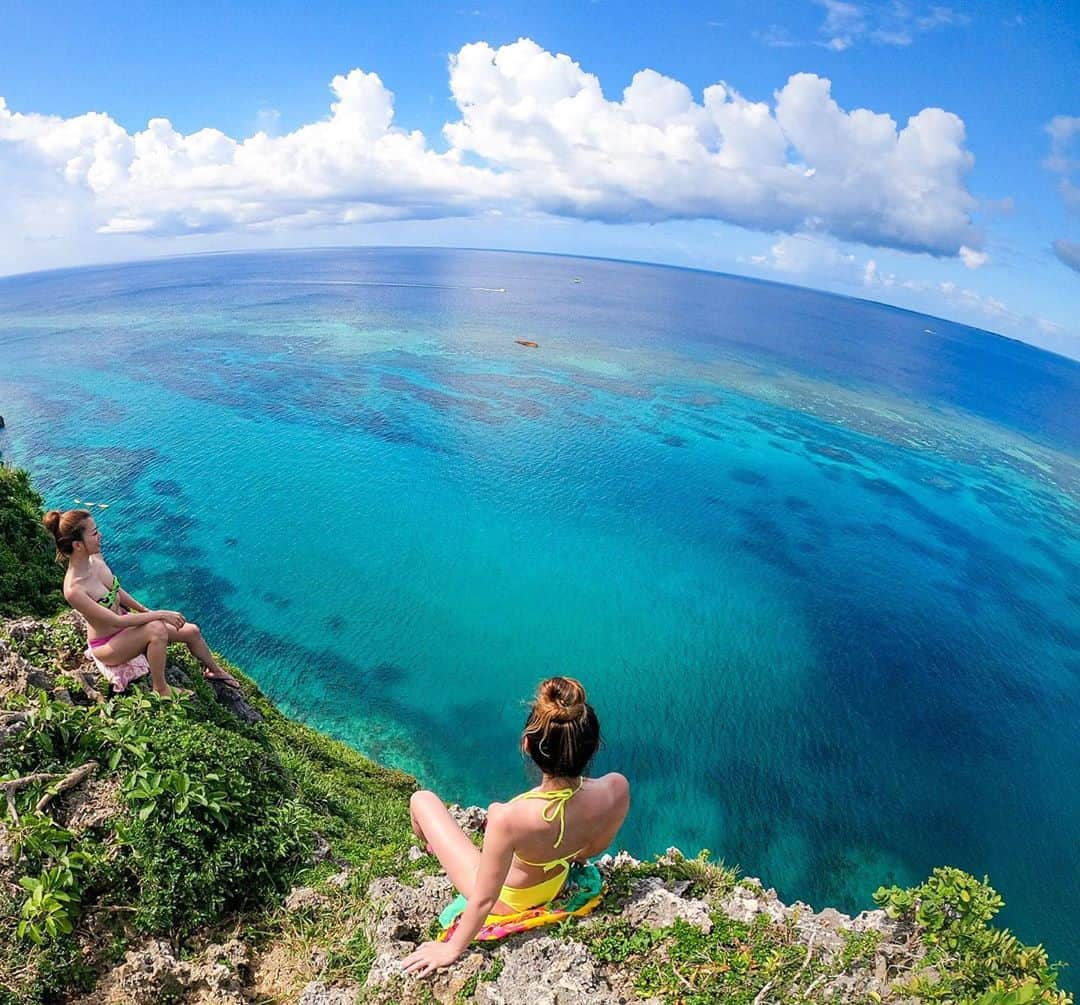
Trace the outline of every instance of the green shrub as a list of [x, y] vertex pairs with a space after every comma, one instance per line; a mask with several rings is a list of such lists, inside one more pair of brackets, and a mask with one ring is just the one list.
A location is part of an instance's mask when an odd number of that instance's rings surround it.
[[42, 498], [35, 492], [25, 471], [0, 466], [0, 617], [48, 616], [62, 609], [64, 603], [62, 593], [63, 569], [54, 561], [55, 545], [42, 523]]
[[940, 981], [916, 976], [909, 989], [925, 1001], [960, 1002], [976, 1005], [1009, 1005], [1024, 1002], [1066, 1003], [1068, 996], [1057, 988], [1057, 968], [1050, 965], [1043, 947], [1022, 945], [1008, 930], [995, 929], [989, 923], [1005, 904], [985, 876], [982, 882], [957, 868], [938, 867], [927, 881], [915, 888], [879, 888], [873, 898], [892, 918], [903, 918], [916, 926], [928, 951], [924, 962], [940, 973]]

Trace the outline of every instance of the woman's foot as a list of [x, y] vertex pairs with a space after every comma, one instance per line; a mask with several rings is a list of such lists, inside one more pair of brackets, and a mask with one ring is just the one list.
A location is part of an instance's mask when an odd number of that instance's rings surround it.
[[209, 682], [218, 681], [236, 689], [240, 689], [240, 684], [238, 680], [226, 671], [220, 668], [216, 669], [204, 665], [203, 674], [204, 679]]
[[194, 692], [189, 689], [181, 688], [175, 685], [169, 685], [167, 691], [158, 691], [155, 687], [154, 691], [160, 697], [167, 700], [180, 700], [180, 699], [193, 696]]

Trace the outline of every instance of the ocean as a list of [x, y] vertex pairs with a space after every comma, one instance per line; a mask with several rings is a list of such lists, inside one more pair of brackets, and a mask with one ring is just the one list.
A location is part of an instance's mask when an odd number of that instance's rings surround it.
[[434, 249], [339, 249], [207, 256], [0, 278], [0, 449], [4, 460], [27, 468], [50, 507], [93, 506], [109, 562], [135, 596], [198, 620], [211, 644], [250, 673], [285, 711], [415, 775], [447, 799], [488, 804], [532, 784], [517, 748], [527, 700], [540, 679], [561, 672], [584, 681], [605, 733], [596, 771], [619, 770], [631, 779], [633, 808], [618, 843], [642, 857], [675, 846], [712, 854], [815, 908], [868, 909], [878, 885], [919, 883], [938, 864], [987, 875], [1008, 903], [999, 920], [1058, 959], [1080, 962], [1080, 743], [1080, 364], [976, 329], [868, 302], [724, 275], [600, 260]]

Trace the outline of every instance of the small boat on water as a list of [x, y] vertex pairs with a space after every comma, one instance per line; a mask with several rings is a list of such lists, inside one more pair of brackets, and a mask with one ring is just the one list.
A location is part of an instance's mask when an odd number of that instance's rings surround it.
[[539, 348], [539, 344], [535, 341], [523, 339], [515, 339], [516, 344], [520, 345], [524, 347], [533, 348]]

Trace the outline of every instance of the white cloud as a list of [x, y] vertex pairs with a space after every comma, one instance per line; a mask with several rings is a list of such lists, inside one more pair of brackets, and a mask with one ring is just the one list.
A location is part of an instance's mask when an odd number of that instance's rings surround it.
[[763, 266], [770, 271], [782, 274], [790, 280], [817, 279], [826, 276], [835, 281], [854, 282], [859, 272], [855, 254], [842, 250], [836, 241], [804, 233], [782, 236], [770, 247], [767, 255], [753, 256], [750, 260], [751, 264]]
[[974, 159], [965, 147], [964, 122], [942, 109], [924, 109], [900, 130], [889, 116], [864, 109], [842, 110], [831, 97], [829, 81], [811, 74], [795, 74], [775, 95], [774, 105], [749, 101], [724, 82], [706, 88], [700, 104], [684, 84], [648, 69], [637, 73], [619, 101], [605, 99], [599, 80], [565, 55], [554, 56], [527, 39], [496, 50], [484, 43], [465, 46], [451, 62], [451, 89], [463, 117], [443, 130], [452, 146], [516, 174], [538, 209], [588, 219], [652, 221], [706, 216], [753, 228], [793, 231], [814, 230], [857, 241], [955, 255], [963, 243], [976, 248], [981, 241], [969, 217], [976, 204], [964, 185]]
[[1061, 115], [1057, 115], [1047, 124], [1046, 129], [1051, 138], [1051, 151], [1043, 163], [1045, 168], [1059, 176], [1058, 188], [1066, 207], [1070, 209], [1080, 210], [1080, 187], [1073, 182], [1072, 178], [1080, 169], [1080, 159], [1073, 159], [1071, 149], [1073, 138], [1080, 133], [1080, 117]]
[[1075, 271], [1080, 272], [1080, 243], [1062, 239], [1058, 239], [1052, 242], [1052, 249], [1057, 258], [1065, 265]]
[[[1045, 318], [1028, 315], [1013, 309], [997, 296], [975, 290], [952, 281], [905, 277], [884, 267], [876, 257], [865, 258], [832, 239], [810, 234], [784, 235], [769, 247], [767, 254], [749, 256], [741, 261], [759, 271], [785, 280], [859, 295], [939, 316], [953, 317], [976, 326], [1006, 331], [1028, 340], [1035, 331], [1056, 338], [1056, 349], [1071, 347], [1074, 338], [1064, 326]], [[1076, 246], [1078, 264], [1080, 268], [1080, 246]]]
[[933, 5], [923, 8], [914, 8], [898, 0], [887, 3], [855, 3], [844, 0], [814, 0], [817, 4], [825, 9], [825, 17], [818, 31], [821, 40], [818, 44], [833, 51], [842, 52], [862, 42], [899, 47], [911, 45], [916, 35], [947, 27], [956, 27], [968, 24], [971, 20], [968, 16], [945, 6]]
[[976, 250], [969, 248], [965, 245], [959, 249], [959, 255], [965, 267], [971, 270], [976, 270], [989, 263], [989, 255], [985, 252]]
[[92, 112], [67, 119], [10, 110], [0, 97], [0, 201], [10, 242], [87, 236], [249, 233], [347, 223], [539, 212], [570, 218], [616, 222], [716, 219], [755, 229], [832, 235], [840, 239], [946, 255], [979, 255], [980, 236], [970, 217], [977, 205], [965, 186], [974, 158], [966, 148], [963, 120], [940, 108], [925, 108], [900, 128], [889, 115], [865, 109], [844, 110], [833, 100], [828, 79], [797, 73], [767, 102], [751, 102], [725, 82], [706, 88], [699, 100], [682, 82], [645, 68], [615, 101], [605, 97], [599, 79], [571, 59], [524, 39], [497, 49], [482, 42], [464, 46], [450, 61], [450, 86], [460, 117], [443, 128], [450, 149], [436, 153], [422, 133], [394, 125], [394, 97], [377, 75], [356, 69], [333, 80], [329, 117], [276, 137], [277, 113], [265, 108], [265, 129], [243, 140], [210, 128], [183, 135], [165, 118], [153, 118], [141, 132], [129, 133], [105, 113]]

